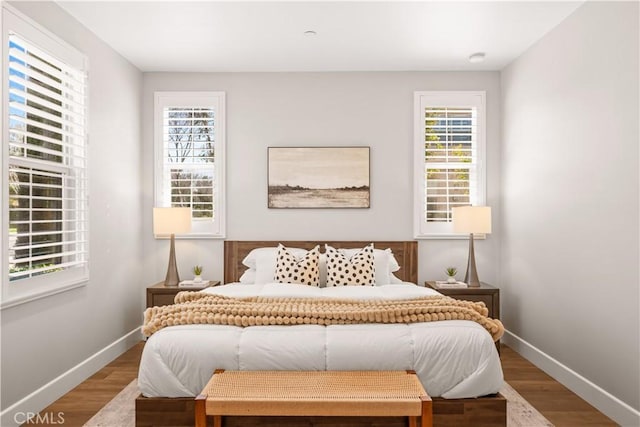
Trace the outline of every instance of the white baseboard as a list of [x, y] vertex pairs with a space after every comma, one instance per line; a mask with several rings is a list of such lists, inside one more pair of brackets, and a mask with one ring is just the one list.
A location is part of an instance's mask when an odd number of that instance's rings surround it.
[[[133, 330], [51, 381], [4, 410], [0, 414], [0, 425], [4, 427], [17, 426], [25, 422], [29, 414], [36, 414], [65, 394], [123, 353], [134, 345], [142, 340], [140, 326]], [[42, 414], [53, 424], [62, 424], [60, 416], [64, 417], [64, 414]], [[34, 419], [32, 423], [37, 423], [38, 419]]]
[[553, 358], [513, 333], [506, 331], [501, 341], [576, 394], [620, 425], [626, 427], [633, 427], [640, 426], [640, 412], [563, 364]]

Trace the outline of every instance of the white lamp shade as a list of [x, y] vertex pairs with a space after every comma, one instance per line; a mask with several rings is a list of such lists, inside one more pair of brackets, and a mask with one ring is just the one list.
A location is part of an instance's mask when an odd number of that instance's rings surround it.
[[470, 233], [487, 234], [491, 233], [491, 208], [486, 206], [466, 206], [462, 207], [457, 207], [452, 209], [453, 230], [457, 233]]
[[153, 208], [153, 217], [154, 235], [165, 235], [187, 233], [191, 230], [191, 208], [175, 207], [171, 208]]

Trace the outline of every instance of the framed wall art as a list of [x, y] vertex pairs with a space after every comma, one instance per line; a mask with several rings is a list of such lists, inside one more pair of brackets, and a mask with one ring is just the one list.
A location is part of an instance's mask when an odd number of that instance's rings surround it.
[[370, 151], [369, 147], [268, 147], [268, 208], [370, 208], [370, 182], [369, 161]]

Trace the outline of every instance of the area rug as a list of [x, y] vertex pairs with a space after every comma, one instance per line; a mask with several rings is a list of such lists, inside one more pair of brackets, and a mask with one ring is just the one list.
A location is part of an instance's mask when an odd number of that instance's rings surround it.
[[[137, 380], [134, 380], [83, 426], [88, 427], [135, 427], [135, 400], [139, 393], [137, 386]], [[509, 385], [506, 382], [500, 392], [507, 400], [507, 427], [553, 427], [553, 425]]]

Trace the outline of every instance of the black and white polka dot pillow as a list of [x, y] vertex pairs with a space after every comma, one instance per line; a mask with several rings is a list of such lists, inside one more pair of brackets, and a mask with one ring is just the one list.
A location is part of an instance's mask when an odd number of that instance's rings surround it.
[[302, 258], [298, 259], [283, 245], [279, 243], [277, 254], [275, 274], [274, 281], [278, 283], [293, 283], [319, 287], [319, 246], [317, 246], [305, 254]]
[[375, 273], [373, 249], [373, 243], [354, 254], [350, 259], [333, 247], [326, 245], [327, 275], [327, 286], [371, 286], [375, 285]]

